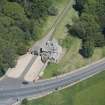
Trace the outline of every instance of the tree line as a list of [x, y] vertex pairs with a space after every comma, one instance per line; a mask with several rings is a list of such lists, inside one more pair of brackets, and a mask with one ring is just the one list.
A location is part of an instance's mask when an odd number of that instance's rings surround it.
[[10, 66], [11, 68], [15, 66], [18, 55], [22, 55], [22, 54], [26, 53], [27, 50], [29, 46], [29, 41], [38, 39], [37, 38], [39, 34], [40, 36], [41, 29], [46, 20], [49, 15], [53, 16], [57, 15], [58, 11], [56, 7], [53, 2], [55, 1], [53, 0], [0, 0], [0, 75], [1, 77]]
[[105, 46], [105, 0], [75, 0], [76, 4], [73, 6], [76, 11], [78, 11], [79, 17], [79, 19], [75, 21], [73, 25], [69, 27], [69, 33], [81, 39], [82, 41], [82, 48], [80, 49], [80, 53], [86, 58], [88, 58], [92, 56], [94, 52], [95, 47], [101, 47]]

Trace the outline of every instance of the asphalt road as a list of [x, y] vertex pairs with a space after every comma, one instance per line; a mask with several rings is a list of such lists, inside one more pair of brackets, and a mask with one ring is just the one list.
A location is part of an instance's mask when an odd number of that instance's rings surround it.
[[74, 71], [76, 72], [66, 74], [61, 76], [56, 77], [48, 80], [44, 80], [38, 81], [34, 84], [25, 86], [18, 88], [11, 88], [9, 89], [8, 87], [4, 89], [5, 88], [0, 88], [0, 98], [1, 102], [5, 102], [5, 100], [13, 100], [10, 102], [14, 101], [12, 102], [16, 101], [17, 98], [20, 99], [26, 98], [34, 96], [36, 96], [45, 92], [48, 92], [53, 91], [60, 88], [70, 85], [71, 85], [77, 82], [78, 81], [79, 81], [89, 78], [89, 77], [101, 72], [105, 70], [105, 60], [102, 60], [102, 61], [95, 63], [79, 70]]

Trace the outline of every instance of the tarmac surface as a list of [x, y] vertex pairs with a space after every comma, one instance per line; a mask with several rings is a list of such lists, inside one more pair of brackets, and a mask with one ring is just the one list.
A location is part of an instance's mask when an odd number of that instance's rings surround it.
[[[7, 86], [3, 87], [2, 87], [3, 85], [0, 81], [0, 102], [6, 102], [4, 101], [9, 100], [11, 102], [16, 102], [17, 100], [21, 100], [25, 98], [28, 98], [34, 96], [38, 97], [37, 96], [42, 94], [46, 92], [46, 93], [49, 92], [57, 90], [60, 88], [64, 88], [63, 87], [77, 83], [79, 81], [81, 81], [91, 77], [92, 76], [101, 72], [105, 70], [105, 59], [104, 59], [99, 62], [97, 62], [93, 64], [87, 66], [83, 68], [79, 69], [74, 72], [65, 74], [60, 76], [55, 77], [48, 80], [40, 80], [35, 83], [31, 83], [26, 85], [15, 85], [12, 87], [8, 85], [10, 84], [4, 84]], [[0, 105], [2, 105], [1, 103]]]

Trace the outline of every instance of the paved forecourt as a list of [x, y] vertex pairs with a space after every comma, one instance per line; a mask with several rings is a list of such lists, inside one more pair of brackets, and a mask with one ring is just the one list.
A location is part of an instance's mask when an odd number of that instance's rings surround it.
[[38, 77], [45, 64], [41, 61], [41, 57], [39, 56], [38, 55], [36, 59], [27, 73], [24, 77], [24, 80], [31, 82], [38, 79]]
[[7, 77], [14, 78], [19, 78], [24, 71], [27, 66], [31, 60], [33, 56], [32, 54], [26, 54], [20, 57], [19, 58], [17, 62], [17, 64], [15, 68], [9, 68], [9, 69], [6, 74]]

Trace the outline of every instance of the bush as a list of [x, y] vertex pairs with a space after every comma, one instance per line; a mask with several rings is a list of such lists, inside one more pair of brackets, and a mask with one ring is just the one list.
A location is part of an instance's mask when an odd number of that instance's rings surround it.
[[5, 73], [6, 72], [2, 69], [4, 68], [0, 68], [0, 77], [2, 77]]
[[48, 11], [48, 15], [55, 16], [58, 14], [58, 9], [56, 7], [52, 6], [50, 7], [49, 7]]
[[80, 52], [85, 58], [88, 58], [92, 56], [94, 52], [94, 45], [92, 41], [83, 41], [82, 46], [82, 50], [81, 48]]
[[22, 100], [21, 105], [28, 105], [28, 100], [26, 98]]

